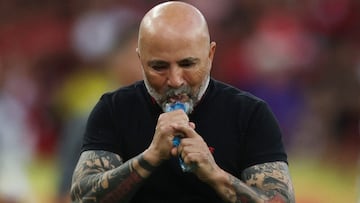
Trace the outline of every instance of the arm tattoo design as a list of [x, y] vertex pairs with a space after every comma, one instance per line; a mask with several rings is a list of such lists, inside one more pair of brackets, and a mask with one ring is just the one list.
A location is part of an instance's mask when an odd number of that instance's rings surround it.
[[259, 164], [248, 168], [244, 170], [241, 177], [244, 182], [241, 181], [233, 176], [229, 176], [231, 184], [232, 184], [236, 191], [236, 197], [232, 199], [235, 199], [239, 203], [248, 203], [259, 202], [259, 201], [267, 203], [291, 203], [295, 202], [293, 188], [288, 169], [287, 164], [283, 162], [270, 162], [272, 163]]
[[95, 203], [102, 202], [100, 203], [115, 202], [128, 202], [144, 180], [132, 167], [132, 160], [123, 163], [121, 157], [114, 153], [103, 151], [86, 151], [83, 152], [75, 169], [71, 191], [72, 200], [87, 203]]

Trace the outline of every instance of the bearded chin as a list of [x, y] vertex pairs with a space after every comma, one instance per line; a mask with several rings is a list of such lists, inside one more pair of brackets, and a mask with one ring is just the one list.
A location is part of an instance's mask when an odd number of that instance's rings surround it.
[[168, 88], [165, 92], [165, 94], [161, 96], [159, 100], [159, 104], [162, 108], [164, 112], [166, 112], [168, 108], [168, 106], [179, 102], [185, 105], [185, 113], [189, 114], [193, 111], [194, 103], [197, 102], [193, 100], [197, 97], [194, 97], [189, 86], [183, 86], [179, 88]]
[[186, 113], [189, 114], [193, 111], [194, 107], [201, 98], [208, 86], [210, 78], [208, 77], [205, 79], [199, 89], [195, 93], [190, 90], [192, 89], [188, 86], [183, 86], [179, 88], [168, 88], [165, 92], [164, 94], [161, 94], [156, 91], [150, 84], [146, 77], [144, 77], [144, 79], [145, 85], [149, 93], [163, 110], [165, 113], [166, 111], [166, 106], [173, 103], [178, 102], [184, 103], [187, 108]]
[[194, 97], [191, 93], [191, 89], [190, 87], [170, 88], [167, 89], [164, 94], [160, 94], [150, 85], [148, 81], [145, 76], [144, 81], [147, 89], [149, 93], [163, 110], [165, 113], [166, 109], [166, 106], [173, 103], [178, 102], [180, 102], [184, 104], [187, 108], [186, 113], [189, 114], [193, 111], [194, 105], [196, 102], [196, 97]]
[[[185, 113], [189, 114], [193, 111], [194, 103], [193, 99], [190, 99], [184, 102], [185, 101], [180, 102], [184, 105], [184, 109], [182, 109], [186, 112]], [[173, 105], [174, 104], [179, 101], [174, 102], [172, 101], [165, 101], [163, 102], [162, 102], [161, 106], [164, 112], [168, 112], [169, 106]]]

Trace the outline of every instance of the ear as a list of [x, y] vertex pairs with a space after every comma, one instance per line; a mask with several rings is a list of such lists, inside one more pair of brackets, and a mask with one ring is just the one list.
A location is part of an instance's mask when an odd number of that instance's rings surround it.
[[215, 43], [214, 41], [210, 43], [209, 56], [208, 54], [209, 60], [209, 68], [211, 69], [212, 64], [216, 48], [216, 41]]
[[143, 76], [143, 78], [146, 76], [144, 70], [144, 68], [141, 62], [140, 53], [139, 49], [137, 46], [136, 51], [137, 55], [139, 59], [141, 68], [142, 68]]
[[214, 53], [215, 55], [216, 46], [216, 42], [212, 41], [210, 44], [209, 54], [209, 58], [212, 62], [213, 61]]
[[137, 46], [136, 51], [136, 52], [140, 60], [140, 56], [139, 49]]

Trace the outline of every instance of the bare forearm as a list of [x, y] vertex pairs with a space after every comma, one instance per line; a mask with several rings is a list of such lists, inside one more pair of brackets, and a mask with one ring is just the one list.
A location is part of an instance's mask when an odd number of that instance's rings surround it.
[[217, 192], [225, 201], [234, 203], [241, 202], [241, 203], [246, 202], [261, 202], [261, 199], [257, 193], [251, 188], [243, 182], [238, 179], [230, 174], [223, 172], [220, 178], [218, 178], [216, 183], [211, 184]]
[[[130, 160], [122, 164], [119, 156], [109, 153], [104, 155], [102, 151], [91, 151], [84, 155], [85, 158], [81, 158], [74, 174], [73, 183], [71, 191], [72, 199], [84, 202], [128, 202], [143, 182], [143, 179], [151, 173], [144, 169], [138, 164], [138, 160], [143, 157], [141, 155]], [[116, 156], [118, 157], [111, 157]]]
[[257, 203], [259, 202], [270, 203], [274, 202], [279, 203], [288, 203], [290, 202], [288, 198], [284, 196], [280, 193], [274, 190], [267, 191], [261, 190], [255, 187], [251, 187], [247, 185], [243, 182], [235, 177], [229, 175], [229, 180], [231, 184], [229, 191], [227, 195], [226, 199], [230, 200], [230, 202], [243, 203]]
[[142, 179], [136, 172], [137, 171], [132, 171], [130, 166], [131, 162], [128, 162], [115, 169], [102, 173], [90, 175], [80, 180], [75, 182], [72, 187], [72, 200], [81, 200], [84, 202], [90, 201], [93, 202], [113, 202], [114, 200], [122, 202], [127, 202], [132, 195], [136, 190], [140, 184]]
[[260, 202], [269, 203], [273, 202], [280, 203], [290, 203], [295, 202], [292, 185], [287, 169], [286, 163], [276, 162], [274, 163], [267, 163], [251, 167], [245, 170], [242, 177], [243, 181], [223, 171], [218, 177], [214, 188], [225, 200], [229, 202], [242, 203], [246, 202], [248, 203], [253, 202], [255, 203]]

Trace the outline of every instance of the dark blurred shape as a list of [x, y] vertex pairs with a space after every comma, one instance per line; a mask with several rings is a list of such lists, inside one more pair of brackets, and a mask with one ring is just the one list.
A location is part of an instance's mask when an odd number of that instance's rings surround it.
[[137, 17], [135, 12], [129, 8], [121, 7], [112, 7], [111, 9], [99, 10], [81, 14], [75, 21], [73, 29], [72, 39], [75, 55], [79, 56], [80, 61], [79, 66], [67, 79], [59, 90], [57, 97], [57, 107], [60, 111], [63, 125], [58, 153], [60, 170], [59, 202], [70, 202], [69, 193], [72, 175], [74, 169], [80, 153], [81, 142], [87, 118], [90, 111], [102, 94], [133, 82], [142, 79], [142, 71], [136, 54], [137, 40]]
[[[12, 191], [19, 190], [18, 194], [0, 189], [0, 202], [19, 202], [25, 196], [30, 196], [27, 202], [50, 202], [36, 197], [25, 169], [36, 159], [47, 157], [59, 162], [61, 173], [59, 195], [60, 202], [66, 202], [70, 174], [80, 146], [79, 142], [87, 113], [102, 93], [142, 78], [141, 68], [135, 52], [137, 29], [139, 21], [137, 13], [142, 13], [154, 5], [157, 1], [141, 0], [137, 1], [127, 0], [62, 0], [32, 0], [28, 1], [14, 0], [1, 0], [0, 8], [0, 119], [4, 120], [0, 125], [0, 157], [3, 164], [0, 169], [0, 185]], [[292, 157], [298, 155], [321, 161], [326, 160], [339, 166], [355, 166], [360, 154], [359, 126], [360, 108], [360, 14], [360, 0], [305, 0], [301, 1], [279, 0], [264, 1], [240, 0], [216, 1], [212, 2], [188, 0], [193, 3], [209, 18], [209, 28], [214, 39], [218, 44], [212, 72], [215, 78], [225, 81], [244, 90], [248, 90], [267, 101], [278, 118], [284, 134], [286, 146]], [[17, 184], [12, 186], [9, 177], [17, 177]], [[5, 201], [4, 193], [11, 194], [9, 198]], [[48, 196], [50, 192], [43, 192], [43, 196]]]

